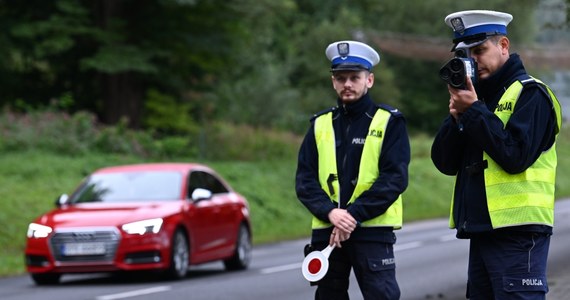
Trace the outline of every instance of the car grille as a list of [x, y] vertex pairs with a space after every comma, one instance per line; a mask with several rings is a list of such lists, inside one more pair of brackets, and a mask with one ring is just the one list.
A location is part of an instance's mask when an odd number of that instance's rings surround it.
[[[95, 229], [87, 228], [80, 228], [76, 229], [56, 232], [50, 239], [50, 244], [54, 258], [58, 262], [110, 262], [114, 259], [120, 239], [120, 235], [115, 228], [99, 228]], [[72, 247], [75, 250], [71, 251]]]

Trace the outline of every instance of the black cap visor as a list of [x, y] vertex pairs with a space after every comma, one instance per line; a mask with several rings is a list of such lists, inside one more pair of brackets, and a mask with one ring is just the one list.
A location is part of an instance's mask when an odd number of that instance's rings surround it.
[[367, 67], [361, 64], [353, 63], [342, 63], [344, 64], [339, 64], [331, 66], [331, 72], [346, 71], [370, 71]]
[[471, 48], [479, 45], [487, 41], [490, 37], [498, 35], [500, 35], [500, 33], [494, 32], [488, 32], [484, 33], [480, 33], [475, 35], [473, 35], [467, 37], [457, 38], [453, 40], [454, 45], [451, 51], [455, 51], [457, 46], [461, 43], [463, 42], [461, 48]]

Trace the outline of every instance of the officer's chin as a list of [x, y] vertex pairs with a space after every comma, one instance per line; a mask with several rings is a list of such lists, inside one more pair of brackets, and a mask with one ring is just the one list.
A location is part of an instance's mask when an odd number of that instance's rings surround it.
[[344, 93], [341, 97], [342, 102], [346, 104], [347, 103], [349, 103], [354, 102], [358, 100], [357, 96], [354, 94], [348, 94], [344, 95]]

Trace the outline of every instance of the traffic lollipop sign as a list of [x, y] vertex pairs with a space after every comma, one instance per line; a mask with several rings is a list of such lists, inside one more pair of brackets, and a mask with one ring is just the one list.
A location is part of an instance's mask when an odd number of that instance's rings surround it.
[[321, 251], [313, 251], [307, 255], [303, 261], [302, 266], [302, 273], [306, 280], [313, 282], [318, 281], [324, 277], [328, 270], [329, 263], [328, 262], [328, 258], [335, 246], [336, 245], [330, 245]]

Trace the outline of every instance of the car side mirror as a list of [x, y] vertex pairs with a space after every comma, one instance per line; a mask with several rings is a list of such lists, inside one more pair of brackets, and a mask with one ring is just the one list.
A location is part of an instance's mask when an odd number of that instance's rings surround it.
[[55, 206], [60, 207], [65, 204], [66, 204], [69, 198], [67, 194], [62, 194], [56, 200]]
[[212, 197], [212, 192], [209, 190], [201, 188], [196, 188], [192, 193], [191, 197], [193, 201], [197, 201], [209, 199]]

